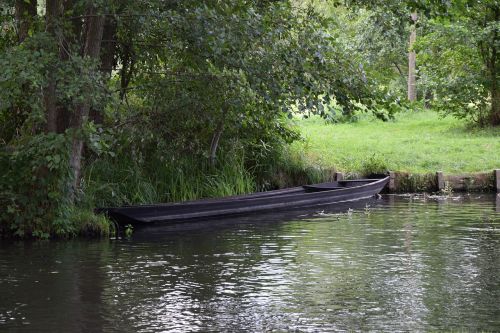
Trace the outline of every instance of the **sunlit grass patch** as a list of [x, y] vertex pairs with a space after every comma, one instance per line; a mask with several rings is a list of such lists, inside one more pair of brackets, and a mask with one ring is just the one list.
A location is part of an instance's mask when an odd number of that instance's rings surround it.
[[415, 172], [434, 172], [438, 170], [450, 173], [485, 171], [500, 167], [500, 128], [471, 128], [463, 121], [451, 117], [441, 118], [434, 112], [426, 111], [425, 112], [405, 113], [398, 114], [395, 121], [383, 122], [367, 117], [356, 123], [334, 124], [327, 124], [321, 119], [317, 117], [297, 121], [307, 142], [302, 143], [311, 162], [343, 171], [363, 172], [376, 160], [379, 167], [385, 165], [389, 170]]

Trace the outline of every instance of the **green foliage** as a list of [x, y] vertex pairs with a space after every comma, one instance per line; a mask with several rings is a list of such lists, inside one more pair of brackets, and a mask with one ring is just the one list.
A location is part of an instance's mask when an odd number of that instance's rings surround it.
[[131, 237], [133, 233], [133, 226], [131, 224], [127, 224], [125, 227], [124, 234], [126, 238], [131, 238]]
[[434, 94], [434, 98], [427, 102], [445, 115], [450, 114], [466, 119], [479, 124], [486, 124], [491, 107], [488, 74], [480, 54], [476, 48], [470, 46], [478, 44], [476, 28], [463, 22], [444, 22], [435, 19], [429, 23], [429, 33], [418, 40], [418, 60], [420, 64], [421, 85]]
[[464, 118], [481, 125], [500, 125], [500, 91], [499, 87], [500, 77], [500, 59], [498, 55], [500, 44], [500, 3], [496, 0], [474, 1], [464, 0], [454, 1], [408, 0], [389, 2], [377, 0], [369, 0], [368, 4], [373, 7], [381, 7], [394, 12], [394, 6], [408, 9], [420, 13], [422, 17], [430, 19], [427, 26], [427, 19], [419, 23], [424, 25], [424, 29], [417, 39], [418, 43], [416, 47], [418, 51], [421, 80], [419, 84], [427, 97], [432, 97], [426, 102], [445, 114], [452, 114], [460, 118]]
[[67, 223], [73, 228], [60, 235], [64, 237], [78, 236], [89, 237], [108, 237], [117, 233], [116, 232], [114, 224], [103, 215], [98, 215], [94, 213], [92, 209], [72, 207], [74, 208], [69, 209], [67, 213]]
[[[10, 46], [8, 52], [0, 54], [0, 136], [0, 158], [3, 172], [0, 178], [0, 202], [5, 209], [0, 216], [1, 234], [10, 234], [20, 237], [48, 238], [50, 236], [65, 237], [78, 234], [80, 227], [72, 221], [73, 198], [79, 196], [69, 192], [72, 178], [69, 162], [71, 131], [59, 134], [53, 133], [45, 133], [46, 119], [44, 97], [49, 72], [56, 72], [59, 78], [57, 100], [68, 113], [84, 100], [90, 100], [93, 105], [99, 104], [106, 92], [100, 88], [102, 81], [94, 75], [92, 70], [97, 64], [81, 57], [74, 57], [62, 63], [58, 62], [53, 40], [44, 32], [34, 34], [23, 43], [16, 46]], [[91, 128], [84, 133], [92, 133]]]
[[2, 68], [0, 75], [0, 137], [4, 143], [9, 141], [25, 132], [29, 132], [44, 123], [43, 90], [46, 75], [49, 70], [49, 63], [53, 62], [54, 56], [45, 46], [50, 41], [45, 34], [40, 34], [18, 47], [11, 47], [8, 52], [0, 54], [0, 68]]
[[363, 161], [362, 160], [361, 171], [365, 176], [380, 174], [385, 174], [388, 170], [386, 159], [381, 156], [380, 156], [375, 153], [373, 153], [373, 154]]
[[[151, 49], [143, 54], [140, 49], [134, 50], [137, 59], [134, 83], [143, 88], [127, 95], [138, 109], [139, 114], [134, 114], [136, 121], [144, 123], [140, 130], [152, 130], [144, 135], [161, 145], [166, 138], [175, 150], [207, 158], [211, 153], [211, 144], [218, 132], [222, 132], [220, 146], [230, 146], [236, 141], [245, 146], [251, 147], [249, 159], [258, 159], [263, 152], [255, 147], [293, 141], [299, 136], [289, 130], [282, 115], [290, 115], [293, 106], [301, 112], [306, 111], [326, 115], [325, 104], [334, 99], [348, 111], [353, 107], [353, 103], [368, 93], [357, 65], [348, 60], [334, 38], [326, 30], [327, 23], [310, 10], [293, 10], [287, 1], [271, 3], [262, 8], [254, 2], [242, 1], [198, 4], [200, 2], [186, 1], [165, 13], [161, 13], [163, 19], [144, 22], [137, 22], [145, 32], [147, 45], [162, 43], [163, 39], [171, 41], [164, 47]], [[143, 39], [143, 34], [136, 37]]]
[[369, 8], [352, 9], [345, 14], [340, 16], [342, 22], [340, 32], [343, 36], [342, 43], [349, 49], [349, 54], [357, 56], [365, 71], [367, 78], [375, 82], [371, 85], [387, 96], [379, 96], [379, 102], [385, 99], [391, 101], [395, 99], [406, 99], [406, 81], [408, 42], [408, 37], [410, 33], [410, 25], [409, 12], [403, 7], [398, 7], [393, 10], [388, 10], [382, 6]]
[[111, 206], [116, 205], [191, 200], [206, 197], [216, 197], [247, 193], [255, 190], [255, 183], [252, 175], [246, 169], [240, 152], [229, 152], [213, 167], [209, 166], [206, 160], [200, 160], [188, 157], [165, 160], [154, 159], [141, 161], [122, 155], [102, 158], [95, 161], [87, 168], [83, 179], [85, 199], [89, 206]]
[[79, 235], [86, 236], [107, 236], [113, 231], [112, 224], [103, 216], [98, 216], [93, 213], [93, 206], [84, 205], [76, 207], [70, 197], [70, 184], [72, 177], [68, 164], [69, 152], [69, 142], [65, 135], [50, 133], [20, 139], [0, 149], [0, 167], [3, 171], [0, 177], [0, 205], [5, 208], [0, 213], [0, 235], [13, 235], [20, 238], [47, 238], [51, 236], [65, 238]]
[[2, 23], [2, 27], [0, 30], [0, 53], [14, 44], [16, 39], [15, 28], [14, 29], [15, 22], [14, 17], [14, 13], [12, 9], [14, 6], [13, 0], [5, 0], [0, 3], [0, 22]]
[[96, 62], [89, 59], [74, 55], [65, 61], [58, 60], [57, 50], [54, 46], [55, 42], [45, 31], [34, 35], [19, 45], [10, 47], [8, 51], [0, 54], [0, 66], [2, 70], [0, 74], [0, 138], [5, 142], [24, 134], [30, 135], [34, 130], [39, 132], [46, 127], [46, 118], [44, 100], [45, 88], [48, 83], [49, 74], [58, 76], [56, 103], [61, 105], [71, 114], [76, 107], [85, 101], [96, 107], [104, 103], [104, 98], [108, 96], [101, 76], [95, 72]]
[[72, 231], [72, 226], [66, 222], [66, 211], [70, 205], [68, 197], [68, 184], [70, 180], [70, 174], [68, 166], [68, 143], [63, 135], [53, 134], [45, 134], [22, 139], [7, 147], [3, 147], [0, 151], [0, 168], [3, 172], [0, 176], [0, 205], [5, 208], [0, 213], [0, 229], [2, 234], [11, 233], [19, 237], [29, 237], [46, 238], [53, 234], [63, 235]]
[[349, 109], [334, 104], [327, 116], [327, 120], [332, 123], [357, 121], [365, 113], [370, 113], [385, 121], [393, 119], [396, 113], [403, 111], [407, 108], [405, 104], [407, 86], [406, 81], [408, 54], [408, 38], [412, 22], [410, 18], [410, 10], [401, 3], [377, 3], [350, 1], [341, 4], [331, 5], [336, 1], [313, 2], [318, 12], [331, 20], [330, 33], [335, 36], [338, 46], [358, 68], [366, 85], [370, 90], [370, 96], [356, 102], [353, 108]]

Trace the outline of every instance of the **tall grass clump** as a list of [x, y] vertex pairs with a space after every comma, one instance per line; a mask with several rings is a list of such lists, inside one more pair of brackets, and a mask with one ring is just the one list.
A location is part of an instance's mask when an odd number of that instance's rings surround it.
[[181, 157], [164, 160], [156, 158], [143, 162], [139, 162], [131, 158], [116, 158], [108, 157], [94, 161], [86, 170], [84, 180], [86, 198], [96, 206], [111, 206], [129, 204], [148, 204], [162, 202], [174, 202], [204, 198], [234, 195], [252, 192], [256, 189], [254, 178], [251, 173], [247, 170], [242, 156], [229, 154], [223, 158], [220, 158], [215, 165], [211, 165], [206, 161], [188, 157]]
[[263, 163], [254, 168], [259, 189], [264, 190], [291, 187], [306, 184], [317, 183], [331, 180], [333, 175], [332, 171], [324, 168], [318, 163], [312, 163], [307, 158], [305, 152], [307, 148], [302, 144], [298, 144], [284, 146], [283, 149], [276, 151], [274, 155]]
[[74, 236], [93, 237], [108, 237], [116, 233], [115, 225], [104, 215], [94, 213], [92, 208], [88, 207], [74, 207], [68, 211], [69, 220], [73, 228], [73, 232], [69, 236], [76, 237]]
[[373, 175], [384, 174], [388, 172], [388, 167], [385, 159], [381, 156], [375, 153], [366, 158], [361, 161], [360, 172], [363, 176], [368, 176]]
[[238, 157], [220, 162], [216, 172], [209, 174], [205, 177], [205, 187], [204, 194], [209, 197], [216, 197], [242, 194], [252, 192], [256, 190], [256, 184], [253, 175], [246, 169], [243, 157]]

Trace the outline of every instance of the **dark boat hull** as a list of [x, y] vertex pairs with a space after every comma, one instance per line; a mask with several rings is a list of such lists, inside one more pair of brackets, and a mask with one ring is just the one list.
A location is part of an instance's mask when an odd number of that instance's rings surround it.
[[153, 224], [166, 224], [205, 219], [219, 218], [229, 216], [253, 214], [255, 213], [315, 206], [366, 199], [378, 194], [388, 182], [388, 177], [381, 179], [371, 180], [344, 181], [333, 183], [327, 183], [281, 190], [258, 193], [247, 195], [229, 197], [218, 199], [200, 200], [181, 203], [121, 207], [100, 209], [101, 212], [105, 212], [111, 218], [119, 223], [142, 224], [146, 225]]

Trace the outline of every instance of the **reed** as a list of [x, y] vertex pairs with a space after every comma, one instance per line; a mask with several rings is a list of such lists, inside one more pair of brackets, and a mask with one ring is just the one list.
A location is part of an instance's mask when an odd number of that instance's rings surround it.
[[84, 191], [86, 199], [97, 206], [108, 206], [128, 204], [144, 204], [181, 201], [212, 197], [218, 197], [252, 192], [257, 189], [253, 175], [245, 167], [243, 157], [236, 157], [220, 159], [215, 167], [210, 166], [206, 162], [187, 157], [170, 161], [152, 160], [142, 165], [130, 160], [120, 158], [112, 159], [100, 159], [91, 164], [86, 170], [84, 180]]
[[82, 185], [82, 197], [78, 207], [69, 215], [75, 228], [75, 234], [100, 236], [112, 234], [114, 229], [112, 223], [103, 217], [97, 216], [92, 212], [95, 207], [105, 207], [132, 204], [150, 204], [164, 202], [175, 202], [205, 198], [213, 198], [286, 187], [307, 183], [316, 183], [332, 178], [332, 173], [317, 166], [311, 166], [302, 151], [292, 149], [288, 147], [271, 156], [264, 165], [255, 166], [245, 159], [244, 154], [231, 152], [220, 158], [214, 167], [206, 161], [190, 157], [179, 158], [166, 161], [155, 158], [141, 163], [124, 156], [100, 158], [89, 164], [85, 170]]

